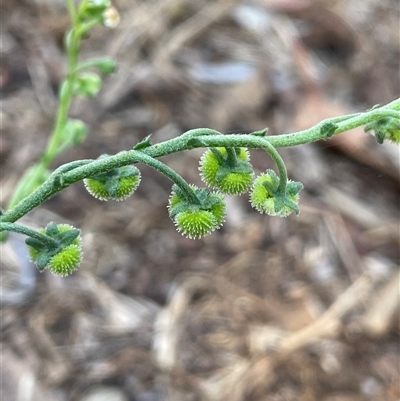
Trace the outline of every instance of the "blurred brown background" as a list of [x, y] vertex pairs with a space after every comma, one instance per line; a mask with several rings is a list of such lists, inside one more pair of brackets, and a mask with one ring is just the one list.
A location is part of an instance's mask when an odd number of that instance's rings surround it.
[[[225, 227], [202, 240], [192, 241], [177, 233], [165, 210], [172, 183], [149, 169], [139, 166], [144, 177], [136, 195], [122, 203], [102, 203], [90, 197], [80, 182], [62, 192], [23, 219], [24, 223], [38, 228], [51, 221], [72, 223], [83, 231], [85, 257], [80, 270], [66, 279], [38, 273], [27, 259], [22, 237], [13, 235], [1, 248], [1, 377], [1, 400], [10, 401], [396, 401], [400, 400], [399, 375], [399, 149], [393, 144], [380, 145], [361, 128], [324, 142], [281, 150], [291, 178], [302, 181], [301, 214], [284, 219], [262, 216], [250, 208], [247, 195], [227, 199], [228, 213]], [[91, 100], [77, 99], [70, 114], [92, 126], [88, 140], [78, 148], [68, 150], [54, 162], [54, 168], [67, 161], [128, 149], [152, 132], [154, 141], [163, 141], [194, 127], [209, 127], [225, 132], [248, 132], [268, 126], [271, 134], [294, 131], [311, 126], [326, 117], [363, 110], [399, 97], [399, 4], [397, 0], [217, 0], [115, 0], [122, 22], [113, 30], [97, 27], [83, 44], [82, 59], [106, 54], [116, 59], [120, 69], [107, 79], [99, 96]], [[1, 4], [1, 65], [0, 70], [2, 134], [0, 138], [1, 203], [4, 207], [22, 172], [39, 158], [49, 134], [57, 104], [56, 93], [66, 66], [61, 40], [70, 23], [62, 0], [4, 0]], [[200, 183], [198, 172], [199, 149], [163, 159], [192, 183]], [[257, 173], [273, 165], [263, 152], [254, 151], [251, 158]]]

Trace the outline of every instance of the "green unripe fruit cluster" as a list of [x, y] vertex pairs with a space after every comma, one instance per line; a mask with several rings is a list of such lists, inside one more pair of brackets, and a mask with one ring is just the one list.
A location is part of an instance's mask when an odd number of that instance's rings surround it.
[[76, 245], [69, 245], [62, 250], [51, 258], [49, 262], [49, 268], [52, 273], [56, 275], [65, 276], [70, 274], [77, 269], [81, 262], [83, 253], [80, 247]]
[[111, 200], [121, 201], [131, 196], [139, 186], [141, 179], [140, 171], [134, 166], [126, 166], [114, 169], [106, 173], [98, 175], [94, 177], [84, 179], [84, 183], [87, 190], [91, 195], [100, 200], [106, 201]]
[[247, 191], [251, 185], [254, 175], [253, 168], [249, 161], [249, 153], [247, 149], [243, 148], [231, 148], [227, 149], [222, 147], [217, 148], [210, 148], [202, 155], [199, 168], [203, 182], [210, 187], [218, 190], [222, 193], [230, 195], [239, 195]]
[[185, 197], [180, 188], [175, 185], [171, 194], [168, 207], [170, 217], [174, 222], [178, 231], [187, 237], [193, 239], [200, 238], [221, 227], [225, 219], [226, 211], [226, 206], [222, 195], [215, 192], [211, 192], [205, 188], [199, 188], [193, 185], [190, 186], [199, 200], [199, 204], [193, 204]]
[[42, 228], [37, 231], [44, 234], [54, 240], [54, 247], [35, 239], [30, 238], [26, 240], [28, 247], [28, 251], [31, 259], [36, 265], [41, 272], [47, 268], [55, 275], [66, 276], [75, 271], [81, 262], [83, 253], [81, 247], [82, 239], [80, 235], [80, 231], [68, 224], [61, 224], [49, 223], [46, 228]]
[[265, 213], [271, 216], [287, 217], [289, 215], [293, 212], [299, 213], [298, 205], [299, 199], [299, 191], [303, 188], [301, 183], [288, 180], [286, 187], [286, 194], [279, 194], [279, 179], [275, 172], [269, 169], [264, 173], [260, 174], [254, 181], [250, 195], [250, 201], [252, 206], [261, 213]]

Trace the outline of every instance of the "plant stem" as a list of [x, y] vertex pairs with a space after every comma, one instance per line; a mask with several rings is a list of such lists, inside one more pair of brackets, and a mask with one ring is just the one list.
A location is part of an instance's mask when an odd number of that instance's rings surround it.
[[133, 151], [136, 153], [136, 157], [138, 161], [155, 169], [164, 175], [176, 184], [181, 190], [187, 199], [191, 204], [198, 205], [201, 203], [191, 187], [181, 176], [172, 169], [163, 163], [158, 160], [146, 155], [139, 151]]
[[63, 165], [52, 174], [42, 185], [12, 208], [0, 215], [0, 222], [14, 222], [59, 191], [77, 181], [103, 173], [115, 168], [140, 162], [147, 164], [161, 172], [182, 188], [182, 190], [189, 199], [196, 204], [196, 199], [192, 190], [187, 182], [171, 169], [155, 159], [170, 154], [201, 147], [243, 147], [264, 149], [277, 164], [280, 176], [279, 191], [285, 192], [287, 177], [286, 167], [276, 148], [292, 146], [308, 143], [326, 138], [323, 129], [326, 124], [337, 124], [334, 135], [389, 116], [397, 118], [400, 108], [400, 98], [386, 105], [366, 112], [327, 119], [308, 129], [295, 133], [263, 137], [250, 134], [242, 134], [224, 135], [214, 130], [203, 128], [191, 130], [178, 137], [148, 147], [140, 150], [123, 151], [113, 156], [93, 161], [85, 160]]
[[28, 195], [39, 185], [41, 185], [45, 174], [50, 164], [59, 152], [62, 139], [63, 130], [64, 130], [72, 100], [73, 95], [73, 91], [76, 75], [76, 68], [78, 63], [78, 59], [80, 44], [80, 37], [77, 33], [76, 28], [77, 18], [74, 4], [72, 0], [68, 0], [67, 5], [74, 28], [70, 33], [71, 37], [67, 41], [68, 67], [66, 79], [61, 86], [59, 103], [54, 128], [51, 135], [46, 149], [39, 162], [30, 173], [29, 180], [22, 178], [8, 205], [9, 209], [16, 205], [20, 200]]
[[53, 248], [57, 248], [58, 244], [55, 240], [48, 236], [44, 234], [24, 226], [15, 223], [1, 222], [0, 223], [0, 232], [3, 231], [12, 231], [14, 232], [23, 234], [36, 239], [48, 245]]
[[66, 0], [67, 6], [71, 21], [73, 26], [76, 24], [77, 20], [77, 14], [74, 2], [73, 0]]
[[[338, 134], [386, 117], [389, 115], [394, 116], [398, 116], [398, 112], [400, 109], [400, 98], [399, 98], [386, 105], [379, 108], [355, 115], [354, 117], [337, 122], [338, 126], [334, 134]], [[276, 147], [288, 147], [313, 142], [318, 140], [327, 139], [320, 135], [322, 127], [331, 122], [336, 123], [335, 119], [341, 119], [344, 117], [342, 116], [331, 119], [327, 119], [308, 129], [294, 133], [269, 137], [270, 143]]]
[[72, 101], [73, 91], [76, 75], [76, 67], [78, 62], [78, 58], [80, 42], [80, 37], [76, 34], [76, 28], [70, 32], [71, 37], [69, 45], [67, 49], [68, 53], [68, 65], [67, 78], [61, 88], [60, 95], [60, 103], [56, 118], [55, 126], [46, 150], [44, 155], [41, 160], [41, 163], [47, 168], [49, 164], [57, 154], [62, 137], [63, 130], [67, 121], [69, 109]]
[[84, 70], [88, 69], [92, 67], [98, 67], [100, 62], [101, 62], [105, 59], [103, 58], [97, 58], [95, 59], [91, 59], [80, 63], [76, 68], [74, 72], [76, 73], [81, 71]]

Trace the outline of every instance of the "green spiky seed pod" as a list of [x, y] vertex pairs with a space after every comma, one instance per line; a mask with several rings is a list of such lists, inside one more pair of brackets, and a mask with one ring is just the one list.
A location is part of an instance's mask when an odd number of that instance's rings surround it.
[[82, 239], [79, 230], [68, 224], [61, 224], [49, 223], [46, 227], [38, 230], [41, 233], [54, 240], [52, 244], [40, 241], [39, 239], [30, 238], [26, 240], [28, 247], [28, 251], [31, 259], [36, 265], [41, 272], [47, 268], [49, 268], [53, 274], [65, 276], [77, 269], [82, 259], [82, 247], [81, 249]]
[[84, 179], [84, 184], [86, 189], [91, 195], [99, 200], [104, 201], [108, 201], [110, 198], [109, 193], [105, 186], [105, 182], [104, 181], [92, 178], [88, 178]]
[[303, 188], [301, 183], [288, 180], [286, 188], [286, 194], [282, 195], [278, 192], [279, 183], [279, 179], [273, 170], [267, 170], [266, 172], [259, 175], [254, 181], [250, 195], [250, 201], [252, 206], [261, 213], [265, 213], [271, 216], [288, 217], [294, 210], [298, 215], [299, 211], [298, 207], [299, 197], [299, 191]]
[[175, 223], [177, 230], [189, 238], [193, 239], [200, 238], [214, 231], [217, 226], [216, 218], [214, 216], [211, 212], [204, 210], [188, 210], [178, 214], [175, 218]]
[[[56, 225], [58, 232], [54, 234], [56, 235], [61, 235], [65, 232], [76, 229], [72, 225], [63, 223], [65, 224], [60, 224]], [[37, 249], [31, 246], [28, 246], [28, 251], [30, 259], [34, 262], [35, 262], [39, 252]], [[81, 249], [82, 243], [82, 239], [81, 235], [79, 235], [74, 239], [72, 240], [71, 244], [77, 246]], [[48, 229], [49, 226], [54, 225], [54, 223], [49, 223], [49, 225], [45, 228], [41, 228], [37, 230], [39, 232], [45, 234]]]
[[56, 275], [62, 276], [66, 276], [70, 274], [75, 271], [81, 262], [82, 258], [82, 251], [80, 247], [76, 245], [69, 245], [59, 252], [52, 257], [49, 262], [49, 268], [52, 273]]
[[216, 199], [215, 203], [210, 207], [211, 214], [212, 213], [216, 220], [216, 225], [215, 229], [219, 229], [223, 224], [225, 222], [226, 214], [226, 204], [222, 194], [221, 194], [214, 192], [212, 196]]
[[141, 178], [140, 171], [134, 166], [126, 166], [114, 169], [106, 173], [100, 174], [94, 177], [84, 179], [84, 183], [86, 188], [91, 195], [100, 200], [106, 201], [111, 200], [121, 201], [124, 200], [133, 194], [139, 186]]
[[211, 192], [205, 188], [201, 188], [191, 185], [192, 188], [199, 200], [199, 204], [192, 204], [186, 199], [180, 188], [175, 185], [171, 194], [168, 207], [170, 216], [177, 228], [177, 230], [187, 237], [193, 239], [200, 238], [221, 227], [225, 219], [226, 211], [226, 206], [222, 195], [215, 192]]
[[250, 187], [253, 180], [254, 174], [252, 166], [249, 161], [249, 151], [245, 148], [231, 148], [231, 154], [225, 147], [209, 148], [202, 156], [199, 168], [203, 182], [210, 187], [218, 190], [225, 194], [232, 195], [239, 195], [247, 191]]

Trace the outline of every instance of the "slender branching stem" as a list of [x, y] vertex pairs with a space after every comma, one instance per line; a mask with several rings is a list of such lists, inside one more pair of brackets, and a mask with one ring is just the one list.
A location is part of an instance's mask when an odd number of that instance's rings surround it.
[[73, 96], [74, 87], [76, 76], [76, 69], [78, 62], [78, 58], [80, 46], [80, 37], [77, 31], [77, 18], [75, 6], [72, 0], [68, 0], [67, 4], [71, 19], [75, 28], [71, 30], [66, 41], [68, 60], [68, 66], [66, 78], [61, 87], [59, 98], [59, 103], [53, 130], [46, 148], [39, 162], [29, 172], [29, 178], [21, 180], [20, 186], [14, 193], [7, 207], [12, 208], [24, 197], [33, 191], [35, 187], [41, 184], [48, 168], [50, 164], [59, 152], [67, 119]]
[[48, 245], [53, 248], [55, 248], [59, 245], [56, 241], [49, 236], [38, 231], [36, 231], [25, 226], [20, 225], [15, 223], [0, 222], [0, 231], [10, 231], [23, 234], [38, 240]]
[[327, 119], [308, 129], [295, 133], [264, 137], [250, 134], [240, 134], [224, 135], [217, 131], [205, 128], [193, 129], [175, 138], [149, 146], [139, 151], [133, 150], [120, 152], [115, 155], [93, 161], [87, 160], [80, 161], [65, 165], [56, 170], [40, 187], [13, 207], [4, 212], [0, 220], [6, 222], [14, 222], [64, 188], [80, 180], [100, 174], [121, 166], [143, 162], [157, 169], [180, 186], [189, 198], [195, 201], [188, 189], [188, 184], [169, 168], [162, 163], [158, 164], [154, 159], [174, 153], [201, 147], [242, 147], [263, 149], [270, 155], [277, 165], [280, 177], [279, 191], [285, 192], [287, 177], [286, 167], [276, 148], [294, 146], [319, 140], [327, 139], [323, 129], [328, 124], [336, 124], [335, 135], [389, 116], [395, 117], [399, 114], [400, 106], [400, 98], [387, 105], [361, 113]]
[[157, 159], [151, 157], [139, 151], [133, 151], [138, 162], [145, 164], [155, 169], [164, 175], [177, 185], [181, 190], [187, 199], [192, 204], [197, 205], [201, 204], [195, 193], [189, 184], [177, 173], [172, 169]]
[[[79, 160], [64, 164], [55, 170], [52, 174], [48, 173], [49, 166], [56, 156], [70, 143], [71, 139], [65, 137], [69, 132], [67, 128], [69, 111], [74, 97], [79, 91], [78, 79], [83, 79], [80, 71], [97, 65], [103, 72], [108, 69], [98, 60], [90, 60], [78, 65], [82, 37], [95, 25], [101, 23], [104, 9], [99, 9], [99, 15], [93, 15], [94, 10], [88, 0], [81, 0], [78, 6], [74, 0], [66, 0], [72, 27], [65, 40], [68, 62], [66, 77], [60, 88], [59, 103], [53, 129], [46, 148], [38, 163], [29, 169], [21, 180], [11, 198], [6, 211], [0, 210], [0, 238], [7, 230], [21, 233], [45, 243], [51, 247], [56, 247], [57, 243], [54, 239], [43, 233], [15, 223], [19, 219], [54, 195], [75, 182], [98, 175], [123, 166], [140, 163], [150, 166], [164, 175], [177, 185], [190, 203], [199, 205], [200, 201], [192, 187], [177, 173], [158, 159], [164, 156], [196, 148], [226, 148], [229, 167], [235, 168], [238, 164], [238, 157], [234, 148], [244, 148], [263, 149], [276, 163], [279, 175], [278, 195], [285, 196], [288, 179], [286, 167], [277, 149], [328, 139], [332, 136], [373, 122], [369, 127], [381, 126], [388, 130], [389, 139], [399, 131], [397, 126], [400, 121], [400, 99], [396, 99], [383, 106], [375, 106], [368, 111], [330, 118], [322, 121], [311, 128], [293, 133], [269, 136], [266, 129], [248, 134], [237, 134], [225, 135], [215, 130], [207, 128], [192, 129], [175, 138], [151, 145], [148, 137], [133, 149], [95, 160]], [[378, 142], [387, 135], [382, 129], [377, 136]], [[101, 2], [96, 2], [96, 7], [101, 7]], [[104, 7], [110, 7], [106, 1]]]

